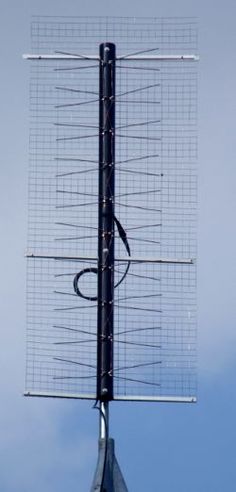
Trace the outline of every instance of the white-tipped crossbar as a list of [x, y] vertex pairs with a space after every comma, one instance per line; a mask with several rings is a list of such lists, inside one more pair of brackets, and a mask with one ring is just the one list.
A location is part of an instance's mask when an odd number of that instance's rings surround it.
[[[113, 398], [116, 401], [125, 401], [130, 402], [128, 401], [145, 402], [161, 402], [165, 403], [169, 402], [178, 403], [195, 403], [197, 400], [196, 396], [169, 396], [171, 395], [165, 396], [141, 396], [137, 395], [137, 396], [130, 395], [118, 396], [118, 395]], [[48, 397], [53, 398], [76, 399], [80, 399], [95, 400], [97, 395], [85, 394], [61, 393], [57, 392], [33, 391], [26, 391], [23, 396], [32, 397]]]
[[[199, 61], [199, 56], [192, 54], [188, 55], [125, 55], [117, 57], [116, 60], [122, 60], [129, 61], [127, 60], [142, 61]], [[90, 60], [99, 61], [99, 56], [95, 55], [73, 55], [51, 54], [23, 54], [23, 59], [32, 60], [51, 60], [57, 61], [74, 60], [81, 61]]]
[[[152, 263], [185, 264], [193, 264], [196, 260], [193, 258], [171, 258], [149, 257], [134, 257], [127, 256], [123, 257], [114, 258], [116, 262], [122, 262], [145, 263]], [[25, 256], [28, 258], [43, 259], [65, 260], [74, 261], [98, 261], [97, 257], [86, 255], [77, 256], [69, 255], [63, 256], [65, 255], [57, 255], [42, 253], [35, 254], [31, 252], [26, 252]]]

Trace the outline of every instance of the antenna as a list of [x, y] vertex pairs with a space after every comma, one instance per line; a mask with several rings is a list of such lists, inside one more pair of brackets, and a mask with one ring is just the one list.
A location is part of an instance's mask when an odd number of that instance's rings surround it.
[[197, 30], [195, 19], [72, 18], [39, 18], [32, 21], [32, 50], [38, 52], [23, 56], [31, 61], [31, 114], [29, 198], [28, 286], [26, 396], [93, 399], [100, 415], [98, 462], [91, 491], [128, 491], [115, 455], [114, 442], [109, 433], [109, 406], [111, 401], [196, 402], [196, 160], [196, 92]]

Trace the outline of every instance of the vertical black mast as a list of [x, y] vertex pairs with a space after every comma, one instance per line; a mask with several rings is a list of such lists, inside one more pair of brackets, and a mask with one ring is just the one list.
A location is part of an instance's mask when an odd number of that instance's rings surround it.
[[114, 440], [109, 437], [109, 401], [113, 399], [113, 329], [114, 307], [114, 206], [115, 184], [115, 62], [116, 54], [115, 45], [111, 43], [104, 43], [100, 45], [99, 88], [99, 183], [98, 238], [98, 290], [97, 329], [98, 338], [97, 345], [97, 399], [100, 403], [100, 432], [98, 462], [92, 486], [91, 492], [128, 492], [126, 485], [114, 453]]
[[115, 45], [111, 43], [104, 43], [100, 45], [99, 104], [99, 196], [98, 241], [98, 304], [97, 327], [98, 338], [97, 355], [97, 400], [103, 402], [107, 402], [113, 399], [113, 335], [114, 299], [114, 204], [115, 182], [115, 94]]

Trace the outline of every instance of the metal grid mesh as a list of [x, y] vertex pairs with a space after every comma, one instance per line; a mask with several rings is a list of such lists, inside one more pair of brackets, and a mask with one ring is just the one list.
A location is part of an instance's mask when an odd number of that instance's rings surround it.
[[[179, 61], [146, 61], [122, 59], [117, 61], [116, 98], [116, 190], [115, 213], [127, 234], [132, 257], [192, 259], [196, 257], [196, 209], [197, 189], [196, 166], [197, 151], [196, 130], [197, 94], [196, 63]], [[28, 249], [37, 255], [76, 256], [97, 256], [98, 160], [98, 62], [80, 59], [61, 61], [32, 61], [31, 66], [31, 115]], [[194, 396], [196, 392], [196, 268], [194, 264], [159, 264], [147, 262], [132, 262], [126, 278], [115, 291], [114, 358], [114, 398], [132, 397], [153, 399], [164, 396], [183, 397]], [[94, 398], [96, 391], [96, 303], [78, 298], [73, 289], [73, 276], [82, 269], [96, 267], [96, 262], [28, 258], [28, 326], [26, 390], [30, 392], [44, 392]], [[42, 53], [62, 52], [98, 55], [99, 42], [110, 41], [116, 43], [118, 56], [156, 49], [153, 54], [197, 54], [197, 32], [195, 19], [71, 18], [39, 18], [32, 21], [32, 50]], [[96, 276], [92, 272], [81, 278], [81, 289], [87, 296], [96, 296]], [[115, 261], [116, 282], [120, 279], [128, 262]], [[116, 258], [125, 256], [124, 245], [116, 233]]]

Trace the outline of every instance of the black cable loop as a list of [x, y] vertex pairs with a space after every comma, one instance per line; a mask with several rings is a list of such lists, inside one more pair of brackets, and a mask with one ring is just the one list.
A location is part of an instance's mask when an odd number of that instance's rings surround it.
[[76, 294], [80, 297], [84, 299], [92, 301], [96, 301], [97, 300], [97, 296], [91, 297], [92, 296], [87, 296], [82, 293], [79, 288], [78, 283], [81, 276], [87, 273], [93, 273], [97, 274], [97, 268], [93, 267], [89, 267], [91, 268], [87, 268], [83, 269], [75, 275], [73, 282], [73, 287]]
[[[89, 267], [83, 269], [75, 275], [73, 282], [73, 284], [74, 292], [80, 297], [87, 300], [92, 301], [97, 301], [99, 297], [95, 296], [88, 296], [82, 293], [79, 287], [79, 281], [82, 276], [87, 273], [93, 273], [97, 275], [98, 273], [98, 268], [96, 267]], [[118, 219], [114, 216], [113, 215], [113, 220], [117, 228], [120, 237], [125, 247], [129, 257], [130, 255], [131, 257], [131, 253], [129, 244], [126, 233], [124, 229]], [[127, 261], [127, 265], [126, 269], [124, 273], [118, 282], [116, 283], [115, 288], [116, 288], [123, 282], [125, 278], [128, 273], [130, 266], [130, 261]]]

